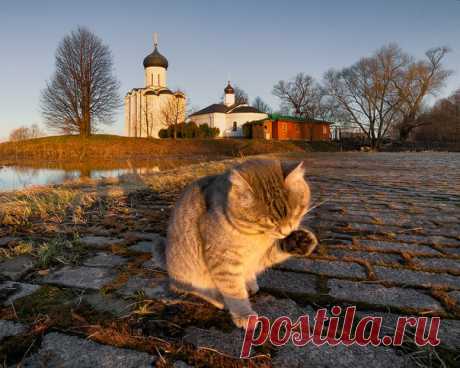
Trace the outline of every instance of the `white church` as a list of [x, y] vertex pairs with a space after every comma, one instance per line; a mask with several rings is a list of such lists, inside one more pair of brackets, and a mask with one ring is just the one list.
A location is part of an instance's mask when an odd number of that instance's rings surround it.
[[234, 90], [229, 81], [224, 90], [224, 99], [223, 103], [218, 103], [210, 105], [190, 115], [189, 120], [194, 122], [199, 125], [203, 124], [207, 124], [211, 127], [219, 128], [219, 137], [242, 137], [243, 133], [242, 128], [243, 124], [250, 121], [254, 121], [264, 119], [268, 117], [268, 115], [247, 104], [236, 104]]
[[164, 110], [176, 104], [182, 104], [183, 108], [176, 109], [182, 115], [178, 119], [179, 123], [185, 120], [185, 112], [186, 96], [181, 92], [173, 92], [167, 88], [167, 76], [168, 60], [158, 50], [158, 43], [156, 33], [154, 36], [154, 48], [153, 52], [146, 56], [143, 62], [145, 81], [143, 88], [132, 88], [126, 95], [124, 100], [125, 114], [125, 135], [131, 137], [148, 137], [159, 138], [158, 131], [167, 127]]
[[[167, 88], [167, 76], [168, 60], [158, 50], [157, 34], [154, 34], [154, 51], [146, 56], [143, 62], [145, 80], [143, 88], [133, 88], [126, 95], [124, 100], [125, 114], [125, 134], [129, 137], [148, 137], [159, 138], [159, 130], [168, 127], [165, 118], [165, 110], [176, 103], [183, 107], [177, 109], [180, 114], [177, 122], [185, 122], [185, 114], [186, 96], [181, 91], [173, 92]], [[235, 95], [234, 90], [229, 81], [224, 90], [224, 103], [216, 103], [202, 109], [190, 115], [187, 121], [192, 121], [199, 125], [206, 124], [211, 127], [219, 128], [219, 137], [243, 137], [242, 127], [244, 123], [263, 119], [268, 117], [268, 115], [247, 104], [241, 104], [235, 103]]]

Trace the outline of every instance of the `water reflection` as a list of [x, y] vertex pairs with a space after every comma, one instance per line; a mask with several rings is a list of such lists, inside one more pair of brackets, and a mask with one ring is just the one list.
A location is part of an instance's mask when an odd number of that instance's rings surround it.
[[36, 185], [45, 185], [58, 184], [68, 180], [80, 178], [87, 178], [96, 179], [116, 177], [126, 174], [137, 174], [142, 175], [149, 174], [199, 162], [205, 161], [209, 161], [209, 158], [203, 157], [192, 157], [185, 159], [176, 159], [166, 158], [159, 160], [154, 160], [134, 162], [129, 161], [123, 162], [119, 162], [115, 161], [79, 164], [33, 163], [22, 164], [7, 166], [0, 165], [0, 191], [6, 191], [22, 189]]

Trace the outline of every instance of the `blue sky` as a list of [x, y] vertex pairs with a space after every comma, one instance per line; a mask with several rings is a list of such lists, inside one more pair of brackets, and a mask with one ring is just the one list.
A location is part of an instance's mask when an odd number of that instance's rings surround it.
[[[159, 32], [160, 51], [169, 59], [168, 82], [169, 88], [180, 88], [186, 91], [191, 106], [203, 107], [220, 99], [228, 75], [253, 98], [259, 95], [276, 109], [278, 101], [271, 93], [272, 87], [278, 80], [290, 78], [301, 71], [320, 79], [325, 71], [332, 67], [338, 68], [349, 65], [388, 42], [397, 42], [404, 50], [420, 58], [426, 50], [434, 46], [446, 45], [452, 48], [445, 65], [455, 72], [443, 92], [444, 96], [460, 86], [460, 0], [382, 0], [264, 1], [200, 1], [149, 0], [125, 1], [50, 0], [30, 1], [0, 1], [0, 138], [6, 138], [12, 129], [23, 124], [42, 123], [39, 106], [40, 91], [53, 72], [54, 52], [61, 38], [78, 25], [86, 26], [102, 38], [110, 47], [114, 56], [116, 74], [120, 81], [122, 96], [131, 88], [143, 86], [142, 59], [152, 50], [152, 32]], [[115, 125], [105, 130], [120, 135], [123, 131], [123, 112], [120, 108]]]

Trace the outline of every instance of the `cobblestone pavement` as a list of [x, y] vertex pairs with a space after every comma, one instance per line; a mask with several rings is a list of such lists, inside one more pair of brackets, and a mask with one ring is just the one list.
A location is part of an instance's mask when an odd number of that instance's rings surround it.
[[[215, 367], [259, 366], [270, 367], [459, 367], [460, 360], [460, 154], [436, 153], [340, 153], [334, 154], [312, 154], [305, 159], [316, 207], [310, 212], [306, 222], [318, 235], [321, 244], [310, 259], [294, 258], [259, 277], [261, 290], [253, 299], [255, 311], [272, 319], [285, 314], [295, 319], [302, 314], [312, 316], [319, 307], [357, 306], [358, 316], [381, 316], [385, 319], [382, 333], [392, 335], [398, 316], [441, 316], [440, 344], [437, 348], [418, 347], [413, 343], [411, 329], [403, 346], [330, 347], [309, 345], [299, 348], [289, 345], [276, 348], [267, 344], [253, 349], [251, 360], [238, 360], [243, 333], [234, 328], [228, 314], [198, 300], [172, 294], [167, 288], [167, 276], [157, 262], [155, 251], [162, 246], [169, 211], [178, 193], [157, 193], [146, 191], [128, 194], [111, 202], [104, 214], [91, 213], [86, 225], [72, 228], [66, 235], [77, 233], [85, 250], [82, 257], [72, 261], [59, 260], [46, 267], [38, 265], [35, 257], [24, 255], [0, 263], [0, 295], [3, 305], [0, 316], [1, 359], [11, 366], [21, 362], [27, 367], [103, 367], [192, 366]], [[0, 240], [2, 248], [17, 243], [22, 233], [10, 234], [5, 233]]]

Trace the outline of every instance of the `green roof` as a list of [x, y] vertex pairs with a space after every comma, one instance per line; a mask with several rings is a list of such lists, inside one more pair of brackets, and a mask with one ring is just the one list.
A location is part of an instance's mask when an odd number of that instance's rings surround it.
[[268, 114], [269, 119], [274, 120], [281, 120], [299, 122], [312, 123], [321, 123], [334, 124], [331, 122], [326, 121], [322, 120], [314, 119], [306, 118], [308, 119], [302, 118], [300, 118], [292, 116], [284, 115], [274, 113], [272, 114]]
[[266, 118], [254, 121], [247, 122], [246, 124], [260, 124], [267, 120], [268, 119], [274, 121], [278, 120], [289, 121], [304, 123], [322, 123], [330, 125], [334, 123], [330, 122], [316, 119], [304, 119], [292, 116], [284, 115], [273, 113], [272, 114], [268, 114], [268, 118]]

